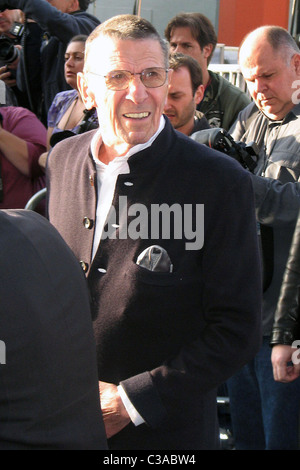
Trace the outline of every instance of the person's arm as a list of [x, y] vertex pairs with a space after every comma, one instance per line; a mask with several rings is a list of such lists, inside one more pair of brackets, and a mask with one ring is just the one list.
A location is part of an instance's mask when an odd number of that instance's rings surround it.
[[45, 171], [48, 155], [49, 155], [49, 151], [51, 147], [50, 145], [50, 141], [53, 131], [54, 128], [52, 127], [48, 127], [47, 132], [47, 151], [42, 153], [39, 158], [39, 164]]
[[300, 327], [300, 266], [300, 213], [299, 215], [296, 226], [289, 256], [284, 276], [279, 299], [274, 319], [274, 322], [270, 344], [273, 348], [271, 361], [272, 360], [274, 379], [283, 382], [289, 382], [295, 380], [300, 374], [300, 364], [292, 363], [293, 354], [295, 351], [293, 344], [295, 340], [299, 339]]
[[91, 28], [91, 16], [83, 15], [79, 16], [62, 12], [54, 7], [48, 2], [45, 0], [0, 0], [0, 8], [19, 9], [23, 11], [27, 17], [34, 20], [40, 25], [42, 29], [56, 36], [62, 42], [67, 43], [74, 35], [81, 34], [89, 34], [93, 28]]
[[3, 122], [0, 131], [0, 149], [2, 154], [23, 174], [30, 177], [34, 177], [43, 174], [38, 164], [38, 159], [40, 155], [46, 148], [46, 129], [34, 114], [25, 109], [16, 107], [7, 107], [5, 112], [3, 108]]
[[20, 172], [29, 177], [30, 172], [29, 165], [29, 158], [28, 147], [26, 141], [18, 137], [3, 129], [0, 124], [0, 151], [4, 154], [6, 159], [12, 163]]

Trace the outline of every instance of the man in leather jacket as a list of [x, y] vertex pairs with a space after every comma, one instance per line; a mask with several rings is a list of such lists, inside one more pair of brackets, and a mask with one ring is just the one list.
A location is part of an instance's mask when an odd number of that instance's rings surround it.
[[254, 359], [228, 381], [231, 414], [235, 437], [235, 444], [237, 449], [289, 450], [298, 448], [300, 385], [298, 381], [283, 385], [274, 381], [271, 359], [270, 337], [273, 329], [274, 317], [300, 206], [300, 160], [299, 156], [300, 144], [299, 132], [300, 126], [300, 103], [298, 97], [299, 89], [294, 90], [300, 76], [300, 51], [292, 37], [285, 29], [274, 26], [267, 26], [256, 29], [247, 35], [240, 46], [239, 59], [242, 73], [254, 102], [240, 112], [235, 125], [230, 132], [235, 141], [240, 141], [248, 145], [253, 140], [258, 146], [258, 163], [252, 175], [259, 235], [261, 240], [264, 272], [264, 286], [262, 315], [263, 337], [263, 345]]
[[272, 359], [274, 379], [281, 382], [290, 382], [296, 379], [300, 376], [300, 358], [295, 349], [300, 343], [300, 307], [299, 303], [300, 283], [300, 213], [299, 213], [289, 257], [284, 277], [277, 309], [275, 315], [274, 324], [270, 343], [273, 347], [272, 354]]

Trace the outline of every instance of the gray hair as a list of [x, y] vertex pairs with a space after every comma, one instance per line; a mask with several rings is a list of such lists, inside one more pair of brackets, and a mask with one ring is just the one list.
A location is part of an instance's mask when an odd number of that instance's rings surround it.
[[148, 21], [135, 15], [126, 14], [124, 15], [118, 15], [111, 18], [102, 23], [93, 30], [86, 43], [86, 56], [87, 56], [92, 42], [97, 38], [101, 36], [106, 36], [122, 40], [135, 40], [152, 39], [158, 41], [161, 47], [166, 68], [168, 68], [169, 60], [169, 48], [168, 44], [159, 34], [152, 24]]

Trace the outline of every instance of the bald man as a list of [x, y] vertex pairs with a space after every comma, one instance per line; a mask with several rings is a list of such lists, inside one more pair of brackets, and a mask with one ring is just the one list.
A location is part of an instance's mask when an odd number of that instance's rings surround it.
[[289, 384], [274, 382], [269, 344], [283, 344], [290, 339], [287, 336], [273, 331], [274, 315], [300, 204], [300, 107], [297, 89], [300, 76], [300, 52], [294, 40], [286, 30], [276, 26], [266, 26], [257, 29], [249, 34], [242, 43], [239, 53], [239, 61], [243, 75], [247, 83], [253, 102], [239, 114], [236, 125], [230, 131], [234, 139], [248, 143], [255, 140], [259, 147], [259, 160], [252, 179], [254, 188], [257, 217], [260, 229], [264, 272], [264, 286], [262, 320], [263, 324], [263, 345], [256, 357], [228, 382], [232, 416], [237, 449], [297, 449], [299, 440], [299, 428], [300, 378]]

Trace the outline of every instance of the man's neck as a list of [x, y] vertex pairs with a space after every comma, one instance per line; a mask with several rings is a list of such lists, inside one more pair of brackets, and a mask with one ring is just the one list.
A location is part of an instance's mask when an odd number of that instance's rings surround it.
[[102, 141], [102, 143], [99, 149], [98, 158], [101, 162], [107, 165], [116, 158], [119, 157], [125, 156], [129, 150], [128, 145], [126, 144], [121, 145], [118, 147], [113, 147], [108, 145]]
[[204, 69], [206, 70], [202, 70], [203, 80], [203, 84], [205, 88], [208, 84], [210, 80], [210, 76], [208, 70], [209, 69]]
[[195, 122], [193, 117], [189, 122], [184, 125], [180, 127], [176, 128], [176, 130], [188, 136], [192, 133], [194, 126]]

